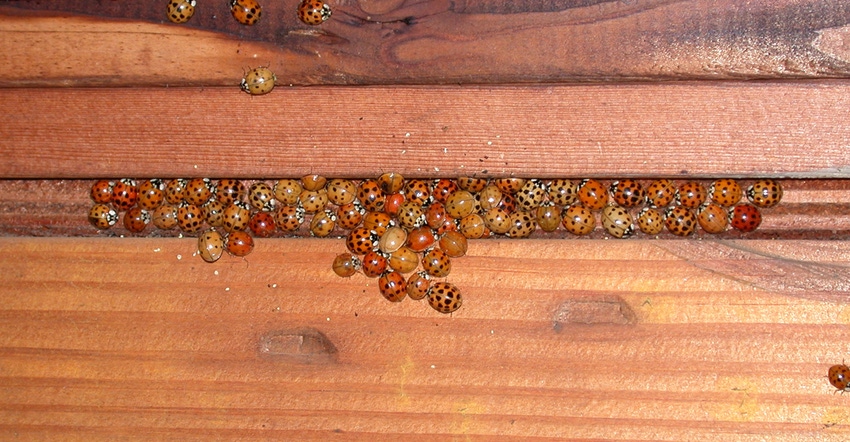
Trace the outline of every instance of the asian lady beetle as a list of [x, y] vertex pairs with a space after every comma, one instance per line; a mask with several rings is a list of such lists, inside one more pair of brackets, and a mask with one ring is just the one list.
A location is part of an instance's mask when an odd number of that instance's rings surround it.
[[276, 224], [273, 216], [268, 212], [256, 212], [251, 217], [248, 224], [248, 229], [252, 232], [255, 237], [265, 238], [271, 236], [276, 231]]
[[447, 314], [458, 310], [461, 306], [463, 301], [460, 290], [454, 285], [450, 283], [441, 281], [432, 283], [428, 291], [428, 301], [430, 306], [439, 312]]
[[376, 248], [380, 237], [374, 232], [363, 227], [359, 227], [350, 231], [346, 239], [346, 246], [351, 253], [358, 255], [364, 255]]
[[493, 180], [493, 183], [501, 190], [503, 194], [512, 195], [516, 194], [526, 183], [527, 180], [522, 178], [498, 178]]
[[392, 194], [397, 193], [403, 189], [405, 182], [402, 174], [391, 172], [381, 174], [376, 181], [381, 189], [386, 194]]
[[166, 201], [170, 204], [177, 205], [184, 201], [184, 196], [187, 183], [187, 180], [183, 179], [174, 179], [167, 182], [164, 190]]
[[355, 229], [362, 221], [365, 210], [356, 199], [355, 201], [338, 207], [336, 211], [337, 225], [341, 228], [347, 230]]
[[98, 180], [92, 187], [90, 193], [91, 198], [95, 203], [102, 204], [106, 204], [110, 203], [112, 196], [112, 187], [114, 186], [114, 182], [109, 181], [105, 180]]
[[646, 197], [647, 201], [652, 207], [661, 208], [668, 206], [673, 200], [676, 194], [676, 188], [672, 180], [666, 179], [659, 179], [652, 182], [646, 189]]
[[483, 178], [463, 177], [459, 177], [456, 181], [460, 189], [475, 193], [479, 192], [485, 188], [488, 184], [488, 180]]
[[482, 210], [486, 211], [499, 206], [503, 198], [503, 192], [494, 184], [489, 184], [477, 194], [478, 202]]
[[139, 193], [137, 205], [143, 209], [151, 212], [164, 203], [165, 199], [164, 192], [164, 181], [157, 179], [151, 180], [144, 180], [140, 182], [138, 187]]
[[421, 300], [427, 296], [430, 285], [430, 276], [425, 272], [423, 271], [412, 274], [407, 281], [406, 291], [408, 296], [409, 297], [414, 300]]
[[225, 240], [225, 248], [232, 256], [243, 257], [251, 253], [254, 248], [254, 241], [250, 234], [244, 231], [235, 231], [228, 234]]
[[612, 236], [619, 238], [626, 238], [632, 235], [634, 231], [634, 227], [632, 218], [628, 211], [622, 207], [616, 206], [608, 206], [603, 209], [601, 216], [601, 222], [606, 231]]
[[251, 185], [248, 190], [248, 201], [250, 202], [251, 206], [258, 210], [265, 211], [273, 211], [275, 207], [275, 202], [274, 193], [271, 187], [264, 182], [259, 181]]
[[282, 204], [287, 205], [291, 205], [293, 206], [298, 204], [300, 196], [304, 189], [300, 181], [289, 179], [282, 179], [277, 181], [273, 189], [275, 199]]
[[222, 215], [222, 227], [226, 233], [230, 233], [236, 231], [241, 231], [246, 229], [250, 220], [251, 214], [249, 208], [245, 202], [241, 201], [235, 201], [234, 203], [226, 207]]
[[392, 253], [404, 246], [407, 240], [408, 235], [406, 230], [398, 226], [394, 226], [387, 229], [385, 233], [380, 238], [378, 245], [379, 250], [385, 253]]
[[717, 234], [726, 231], [729, 225], [729, 216], [727, 211], [720, 205], [716, 203], [708, 203], [699, 208], [697, 216], [698, 222], [704, 231], [711, 234]]
[[467, 238], [457, 231], [448, 231], [443, 233], [438, 242], [439, 247], [449, 258], [457, 258], [465, 255], [468, 250], [468, 242]]
[[240, 89], [251, 95], [262, 95], [270, 93], [274, 89], [276, 80], [277, 80], [275, 75], [267, 66], [259, 66], [259, 67], [249, 70], [244, 76], [240, 84]]
[[324, 210], [315, 214], [312, 219], [310, 225], [310, 231], [313, 236], [320, 237], [327, 237], [332, 233], [336, 226], [336, 216], [332, 210]]
[[534, 210], [542, 204], [547, 195], [545, 185], [540, 180], [534, 179], [529, 179], [515, 195], [518, 207], [519, 210], [529, 212]]
[[559, 206], [555, 206], [551, 201], [545, 201], [536, 211], [536, 216], [537, 224], [541, 230], [548, 232], [554, 232], [561, 224], [562, 220], [561, 216], [562, 210]]
[[598, 181], [591, 179], [586, 179], [581, 182], [578, 189], [577, 197], [584, 207], [592, 211], [597, 211], [602, 209], [608, 204], [608, 193], [606, 188]]
[[596, 228], [596, 219], [592, 212], [588, 209], [579, 205], [574, 205], [565, 209], [562, 215], [562, 224], [567, 231], [575, 235], [588, 235]]
[[223, 214], [225, 206], [219, 200], [211, 200], [202, 207], [204, 218], [207, 224], [212, 227], [221, 227], [223, 223]]
[[177, 220], [178, 226], [184, 233], [196, 233], [201, 230], [204, 224], [204, 218], [202, 209], [195, 205], [184, 202], [177, 209]]
[[483, 217], [476, 212], [465, 217], [458, 221], [458, 231], [469, 239], [477, 239], [485, 237], [489, 231]]
[[831, 385], [837, 389], [836, 391], [846, 392], [850, 390], [850, 368], [842, 362], [842, 364], [831, 366], [828, 371], [828, 378]]
[[213, 195], [215, 190], [215, 187], [211, 180], [204, 178], [196, 178], [188, 181], [184, 192], [184, 200], [189, 203], [199, 206], [202, 206], [208, 202]]
[[366, 210], [375, 212], [383, 210], [385, 199], [385, 195], [375, 180], [363, 180], [358, 187], [357, 199]]
[[122, 179], [114, 184], [112, 188], [112, 193], [111, 202], [114, 208], [119, 211], [125, 211], [135, 206], [138, 200], [138, 189], [135, 181], [128, 179]]
[[464, 190], [459, 190], [449, 195], [446, 199], [445, 204], [446, 211], [449, 216], [456, 219], [460, 219], [474, 212], [477, 212], [478, 202], [473, 194]]
[[646, 197], [644, 190], [640, 183], [632, 179], [622, 179], [624, 180], [615, 181], [611, 184], [610, 189], [611, 195], [615, 203], [620, 206], [626, 208], [635, 207], [643, 203]]
[[721, 206], [726, 207], [730, 207], [735, 205], [741, 200], [743, 193], [741, 186], [734, 179], [718, 179], [711, 184], [708, 191], [710, 199]]
[[220, 258], [224, 250], [224, 240], [221, 234], [215, 230], [209, 230], [198, 236], [198, 252], [203, 260], [210, 263], [215, 262]]
[[353, 202], [357, 195], [357, 186], [351, 180], [343, 179], [333, 179], [327, 182], [327, 196], [329, 201], [335, 205], [340, 206]]
[[324, 189], [327, 183], [327, 178], [323, 176], [316, 174], [309, 174], [301, 177], [301, 180], [303, 188], [309, 191], [319, 191], [320, 189]]
[[433, 199], [439, 202], [445, 202], [446, 198], [452, 193], [461, 189], [456, 182], [452, 180], [448, 179], [440, 179], [435, 181], [432, 190]]
[[330, 6], [321, 0], [302, 0], [298, 7], [297, 12], [298, 18], [304, 23], [313, 26], [319, 25], [330, 18], [332, 14]]
[[407, 281], [401, 273], [394, 271], [385, 272], [379, 279], [378, 282], [379, 291], [384, 298], [391, 302], [400, 302], [406, 297], [407, 293], [406, 289]]
[[442, 229], [448, 221], [449, 223], [451, 219], [449, 216], [443, 203], [439, 201], [432, 201], [425, 210], [423, 215], [425, 224], [426, 224], [433, 229], [438, 230]]
[[449, 275], [451, 270], [452, 264], [451, 259], [441, 248], [432, 248], [424, 254], [421, 261], [423, 269], [430, 275], [434, 277], [445, 277]]
[[389, 265], [392, 269], [405, 274], [412, 272], [418, 267], [420, 259], [419, 255], [408, 247], [402, 247], [391, 253], [388, 261]]
[[698, 182], [691, 181], [682, 184], [678, 189], [676, 196], [676, 202], [686, 208], [695, 209], [702, 205], [705, 201], [707, 197], [707, 192], [704, 186]]
[[636, 218], [636, 223], [639, 229], [644, 233], [648, 235], [657, 235], [663, 230], [665, 218], [663, 213], [657, 209], [652, 207], [644, 207], [638, 214]]
[[226, 207], [236, 201], [243, 201], [247, 194], [247, 189], [242, 181], [231, 179], [221, 179], [216, 187], [216, 199]]
[[430, 192], [430, 188], [426, 182], [422, 180], [409, 180], [404, 188], [405, 200], [411, 202], [424, 206], [428, 202], [431, 194]]
[[482, 215], [486, 226], [492, 233], [501, 235], [506, 233], [511, 229], [510, 214], [503, 209], [497, 207], [488, 210]]
[[131, 233], [142, 233], [151, 221], [151, 213], [138, 207], [134, 207], [124, 213], [123, 222], [124, 227]]
[[285, 205], [287, 206], [280, 206], [274, 214], [275, 225], [283, 231], [286, 232], [293, 232], [299, 229], [305, 220], [304, 210], [300, 207]]
[[373, 231], [380, 237], [386, 232], [388, 228], [395, 224], [394, 219], [384, 212], [369, 212], [365, 215], [362, 226], [371, 231]]
[[536, 229], [537, 225], [534, 214], [532, 212], [521, 210], [511, 213], [509, 217], [509, 222], [511, 225], [510, 229], [504, 234], [507, 236], [513, 238], [528, 238]]
[[169, 230], [175, 228], [177, 225], [177, 208], [169, 204], [164, 204], [154, 210], [152, 216], [152, 221], [155, 227], [162, 230]]
[[432, 230], [428, 226], [424, 226], [412, 230], [408, 233], [408, 237], [406, 245], [415, 252], [421, 252], [433, 246], [436, 242], [436, 238]]
[[783, 191], [781, 185], [776, 181], [769, 179], [762, 179], [757, 181], [747, 189], [747, 197], [756, 207], [767, 208], [773, 207], [779, 203], [783, 195]]
[[167, 16], [170, 21], [177, 24], [181, 24], [186, 22], [194, 15], [196, 3], [196, 0], [169, 0], [167, 7]]
[[735, 206], [730, 212], [730, 223], [733, 228], [745, 233], [754, 231], [760, 224], [762, 220], [761, 214], [758, 208], [751, 204], [742, 203]]
[[118, 213], [110, 207], [104, 204], [95, 204], [90, 210], [88, 217], [91, 224], [98, 229], [103, 230], [108, 229], [117, 223], [118, 219]]
[[399, 208], [397, 215], [398, 224], [408, 229], [413, 229], [421, 226], [425, 223], [425, 219], [421, 204], [411, 201], [405, 201]]
[[669, 208], [665, 214], [665, 225], [670, 232], [678, 236], [689, 236], [695, 231], [697, 223], [696, 217], [690, 209], [684, 206], [675, 206]]
[[366, 277], [373, 278], [379, 277], [388, 268], [388, 260], [384, 255], [374, 250], [371, 250], [364, 255], [361, 259], [361, 270]]
[[351, 277], [360, 269], [361, 265], [359, 258], [349, 253], [343, 253], [338, 255], [337, 255], [332, 264], [332, 269], [334, 273], [341, 277]]
[[556, 205], [564, 207], [571, 205], [577, 200], [578, 185], [575, 181], [564, 179], [556, 179], [548, 182], [547, 189], [547, 193], [550, 201]]
[[501, 201], [497, 204], [497, 208], [501, 209], [510, 214], [517, 210], [517, 205], [515, 195], [503, 193]]
[[384, 212], [393, 216], [397, 216], [399, 212], [401, 205], [405, 203], [405, 198], [404, 194], [398, 193], [393, 193], [391, 194], [386, 194], [385, 199], [384, 208]]
[[325, 210], [329, 200], [328, 199], [327, 191], [323, 189], [317, 191], [305, 190], [301, 194], [299, 198], [299, 205], [304, 209], [305, 213], [312, 214]]
[[262, 13], [262, 9], [257, 0], [231, 0], [230, 2], [232, 15], [241, 24], [250, 26], [256, 24], [261, 17]]

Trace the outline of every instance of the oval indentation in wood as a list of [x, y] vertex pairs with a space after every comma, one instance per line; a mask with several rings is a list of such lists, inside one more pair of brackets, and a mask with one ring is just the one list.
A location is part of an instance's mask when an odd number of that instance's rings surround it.
[[631, 307], [620, 296], [580, 296], [566, 300], [559, 305], [554, 316], [554, 328], [557, 333], [563, 326], [569, 324], [594, 325], [598, 324], [611, 325], [626, 325], [633, 324], [638, 320]]
[[313, 328], [306, 327], [296, 329], [271, 331], [260, 338], [258, 351], [261, 357], [271, 359], [302, 363], [323, 363], [336, 362], [337, 350], [333, 343], [320, 331]]

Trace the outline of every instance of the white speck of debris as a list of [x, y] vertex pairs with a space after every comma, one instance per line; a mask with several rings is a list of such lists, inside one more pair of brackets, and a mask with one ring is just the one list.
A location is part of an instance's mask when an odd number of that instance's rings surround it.
[[447, 148], [443, 148], [443, 152], [446, 153], [448, 153], [448, 149]]
[[156, 252], [160, 252], [161, 250], [161, 248], [156, 248], [152, 251]]
[[436, 367], [436, 366], [432, 364], [431, 366], [430, 364], [430, 368], [432, 369], [435, 369]]
[[229, 292], [230, 290], [229, 286], [228, 288], [227, 286], [225, 289], [226, 292]]
[[181, 239], [183, 238], [183, 234], [181, 232], [179, 235], [178, 233], [178, 238], [182, 238]]
[[198, 255], [198, 254], [197, 250], [195, 253], [194, 251], [192, 255], [193, 257]]
[[271, 287], [273, 288], [277, 288], [277, 284], [275, 283], [273, 283]]
[[441, 170], [437, 167], [434, 167], [434, 169], [437, 173], [438, 172]]
[[214, 273], [214, 275], [219, 275], [219, 271], [217, 270], [215, 270]]
[[401, 153], [402, 154], [406, 154], [406, 150], [402, 150]]
[[496, 135], [497, 140], [499, 137], [500, 139], [500, 135]]
[[492, 141], [487, 141], [487, 145], [490, 146], [488, 145], [492, 145]]
[[178, 254], [177, 256], [176, 254], [177, 260], [181, 260], [182, 259], [182, 255]]
[[122, 234], [118, 236], [121, 238], [123, 238], [126, 237]]
[[199, 167], [197, 165], [193, 165], [193, 168], [196, 169]]
[[405, 137], [410, 137], [411, 134], [408, 132], [406, 134], [405, 132]]
[[329, 322], [331, 319], [332, 318], [328, 317], [325, 319]]
[[490, 333], [493, 334], [494, 334], [494, 330], [490, 330]]

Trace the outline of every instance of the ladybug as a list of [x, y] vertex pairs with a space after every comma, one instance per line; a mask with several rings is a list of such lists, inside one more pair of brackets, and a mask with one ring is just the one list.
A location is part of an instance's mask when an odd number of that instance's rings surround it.
[[519, 211], [532, 211], [541, 205], [547, 196], [547, 192], [544, 184], [540, 180], [532, 179], [526, 182], [515, 195]]
[[135, 206], [138, 200], [138, 189], [135, 181], [128, 179], [123, 179], [113, 184], [112, 191], [111, 202], [114, 208], [119, 211], [125, 211]]
[[425, 272], [423, 271], [412, 274], [407, 281], [406, 291], [408, 296], [409, 297], [414, 300], [421, 300], [427, 296], [430, 285], [430, 276]]
[[697, 220], [696, 217], [691, 210], [684, 206], [675, 206], [670, 208], [669, 208], [665, 214], [665, 225], [670, 232], [678, 236], [688, 236], [694, 232], [697, 224]]
[[446, 213], [451, 217], [455, 219], [460, 219], [478, 210], [478, 202], [473, 194], [468, 191], [463, 190], [459, 190], [449, 195], [446, 199], [445, 204]]
[[299, 181], [291, 179], [280, 179], [275, 185], [273, 191], [276, 200], [285, 205], [291, 205], [293, 206], [298, 204], [300, 196], [304, 189]]
[[608, 204], [608, 193], [606, 188], [598, 181], [591, 179], [586, 179], [581, 182], [578, 189], [577, 197], [584, 207], [592, 211], [602, 210]]
[[273, 211], [275, 204], [274, 193], [271, 187], [264, 182], [259, 181], [251, 185], [248, 190], [248, 200], [251, 206], [258, 210], [265, 211]]
[[389, 265], [392, 269], [404, 274], [412, 272], [418, 267], [420, 259], [419, 255], [408, 247], [402, 247], [391, 253], [389, 259]]
[[215, 230], [209, 230], [198, 236], [198, 252], [203, 260], [210, 263], [215, 262], [220, 258], [224, 250], [224, 240], [221, 234]]
[[692, 209], [696, 209], [704, 203], [707, 197], [707, 191], [703, 185], [697, 182], [690, 181], [683, 184], [679, 187], [676, 196], [676, 202], [682, 206]]
[[237, 201], [243, 201], [247, 194], [247, 189], [241, 181], [232, 179], [221, 179], [216, 187], [216, 199], [224, 205], [225, 207]]
[[369, 212], [365, 215], [362, 226], [371, 231], [374, 231], [378, 236], [382, 236], [388, 228], [395, 224], [391, 217], [384, 212]]
[[729, 225], [729, 216], [727, 211], [720, 205], [716, 203], [709, 203], [700, 207], [697, 216], [698, 222], [704, 231], [710, 234], [717, 234], [726, 231]]
[[261, 17], [262, 13], [262, 9], [257, 0], [231, 0], [230, 2], [232, 15], [241, 24], [250, 26], [256, 24]]
[[508, 213], [513, 213], [516, 209], [517, 204], [516, 203], [516, 198], [511, 194], [505, 194], [503, 193], [501, 201], [497, 205], [496, 207], [501, 209]]
[[762, 179], [757, 181], [747, 189], [747, 197], [756, 207], [767, 208], [773, 207], [779, 203], [783, 195], [783, 191], [781, 185], [776, 181], [769, 179]]
[[401, 248], [406, 243], [408, 234], [406, 230], [397, 226], [392, 226], [386, 230], [386, 231], [380, 238], [378, 245], [379, 251], [386, 253], [391, 253]]
[[503, 198], [503, 192], [494, 184], [489, 184], [477, 194], [478, 203], [483, 211], [498, 207]]
[[347, 230], [355, 229], [362, 221], [365, 211], [356, 199], [354, 202], [343, 205], [337, 208], [336, 212], [337, 224], [340, 228]]
[[458, 228], [459, 232], [469, 239], [478, 239], [487, 236], [489, 232], [483, 217], [476, 212], [465, 217], [458, 221]]
[[617, 205], [628, 208], [637, 206], [645, 202], [646, 196], [642, 186], [636, 181], [632, 179], [623, 179], [625, 180], [614, 181], [609, 188], [612, 198]]
[[424, 220], [427, 225], [433, 229], [437, 230], [442, 228], [453, 219], [449, 216], [443, 203], [439, 201], [434, 201], [425, 209], [424, 216]]
[[179, 24], [187, 22], [195, 13], [196, 0], [172, 0], [168, 2], [166, 14], [169, 20], [174, 23]]
[[298, 7], [297, 12], [298, 18], [304, 23], [312, 26], [319, 25], [330, 18], [332, 14], [330, 6], [322, 0], [302, 0]]
[[212, 200], [205, 204], [202, 208], [204, 216], [204, 219], [209, 226], [214, 227], [221, 227], [223, 223], [223, 219], [224, 205], [220, 201], [216, 200]]
[[608, 206], [603, 209], [601, 216], [601, 221], [602, 225], [609, 234], [617, 238], [626, 238], [630, 236], [634, 233], [634, 227], [631, 216], [627, 210], [622, 207], [616, 206]]
[[536, 215], [537, 224], [543, 231], [552, 232], [556, 230], [560, 225], [562, 221], [561, 215], [562, 211], [561, 207], [556, 206], [549, 201], [545, 201], [541, 206], [537, 208], [535, 215]]
[[460, 177], [456, 180], [459, 188], [474, 193], [482, 191], [488, 184], [488, 180], [481, 178], [464, 177]]
[[534, 214], [530, 211], [519, 210], [509, 215], [509, 222], [511, 226], [505, 235], [512, 238], [526, 238], [532, 234], [536, 230], [537, 224]]
[[254, 247], [254, 242], [252, 237], [246, 231], [235, 231], [228, 234], [225, 240], [225, 249], [233, 256], [243, 257], [251, 253]]
[[251, 217], [248, 223], [248, 227], [255, 237], [269, 237], [275, 232], [276, 226], [274, 218], [269, 212], [257, 212]]
[[754, 205], [743, 203], [745, 204], [739, 204], [730, 210], [730, 223], [733, 228], [745, 233], [754, 231], [760, 224], [762, 220], [761, 214], [758, 208]]
[[118, 213], [110, 207], [104, 204], [96, 204], [90, 209], [88, 217], [89, 220], [93, 226], [100, 230], [108, 229], [117, 223], [118, 219]]
[[166, 200], [169, 204], [176, 205], [184, 201], [184, 195], [187, 183], [187, 180], [181, 179], [175, 179], [169, 181], [166, 185], [164, 191]]
[[321, 189], [324, 189], [327, 183], [327, 179], [323, 176], [316, 174], [311, 174], [309, 175], [305, 175], [301, 177], [301, 180], [303, 188], [309, 191], [317, 191]]
[[375, 232], [363, 227], [359, 227], [350, 231], [346, 239], [346, 246], [351, 253], [358, 255], [364, 255], [372, 250], [376, 247], [380, 237]]
[[212, 196], [215, 190], [213, 183], [208, 178], [195, 178], [197, 179], [192, 179], [187, 182], [184, 192], [184, 200], [192, 205], [202, 206], [208, 202]]
[[438, 246], [445, 254], [451, 258], [457, 258], [465, 255], [468, 249], [468, 242], [467, 238], [457, 231], [448, 231], [443, 233], [438, 242]]
[[235, 201], [234, 203], [226, 207], [222, 215], [222, 227], [226, 233], [230, 233], [236, 231], [241, 231], [247, 228], [251, 216], [249, 208], [245, 202], [239, 201]]
[[357, 199], [366, 210], [375, 212], [383, 210], [385, 202], [385, 196], [378, 183], [374, 180], [364, 180], [358, 187]]
[[266, 66], [259, 66], [259, 67], [249, 70], [244, 76], [240, 84], [240, 89], [251, 95], [262, 95], [267, 94], [272, 91], [275, 86], [276, 78], [275, 74]]
[[317, 213], [325, 209], [328, 203], [328, 196], [326, 191], [323, 189], [318, 191], [304, 190], [299, 197], [299, 204], [307, 214]]
[[390, 302], [400, 302], [406, 297], [407, 293], [406, 288], [407, 282], [403, 275], [396, 271], [387, 271], [379, 278], [378, 283], [379, 290], [382, 296]]
[[152, 221], [155, 227], [164, 230], [169, 230], [175, 228], [177, 225], [177, 208], [169, 204], [165, 204], [153, 210]]
[[111, 202], [112, 196], [112, 189], [115, 183], [105, 180], [101, 180], [96, 182], [92, 187], [90, 193], [91, 198], [95, 203], [102, 204], [107, 204]]
[[655, 208], [649, 207], [645, 207], [637, 214], [636, 223], [639, 229], [644, 233], [648, 235], [657, 235], [663, 230], [665, 223], [664, 214]]
[[708, 191], [710, 199], [721, 206], [726, 207], [730, 207], [735, 205], [741, 200], [743, 193], [741, 186], [734, 179], [718, 179], [711, 184]]
[[151, 221], [151, 213], [138, 207], [134, 207], [124, 213], [123, 222], [124, 227], [131, 233], [140, 233], [144, 231], [147, 226]]
[[484, 212], [483, 217], [486, 226], [493, 234], [505, 234], [510, 230], [511, 226], [509, 213], [503, 209], [496, 207]]
[[404, 186], [405, 181], [402, 175], [397, 173], [392, 172], [388, 172], [381, 175], [377, 180], [377, 182], [382, 191], [387, 194], [392, 194], [401, 191]]
[[405, 202], [405, 198], [404, 194], [398, 193], [391, 194], [387, 194], [385, 198], [384, 208], [384, 212], [393, 216], [397, 216], [401, 206]]
[[310, 225], [310, 231], [313, 236], [320, 237], [327, 237], [332, 233], [336, 226], [336, 216], [332, 210], [324, 210], [315, 214], [312, 219]]
[[575, 181], [564, 179], [556, 179], [548, 182], [547, 187], [547, 194], [550, 201], [556, 205], [564, 207], [571, 205], [577, 200], [578, 185]]
[[332, 269], [339, 277], [351, 277], [362, 267], [359, 258], [349, 253], [341, 253], [335, 258], [332, 265]]
[[830, 384], [843, 394], [843, 392], [850, 391], [850, 368], [842, 362], [842, 364], [831, 366], [828, 371], [828, 377]]
[[595, 217], [591, 211], [584, 207], [579, 205], [574, 205], [565, 209], [562, 215], [562, 224], [567, 231], [575, 235], [585, 235], [589, 234], [595, 229], [596, 225]]
[[411, 201], [405, 201], [399, 208], [397, 216], [398, 223], [402, 226], [408, 229], [413, 229], [421, 226], [425, 223], [425, 219], [421, 204]]
[[195, 205], [183, 202], [177, 209], [177, 223], [179, 228], [186, 233], [196, 233], [203, 227], [204, 219], [203, 212], [201, 208]]
[[493, 181], [496, 186], [501, 190], [503, 194], [512, 195], [516, 194], [526, 183], [526, 180], [521, 178], [500, 178]]
[[436, 238], [433, 232], [429, 227], [424, 226], [411, 230], [408, 234], [406, 246], [415, 252], [421, 252], [427, 250], [435, 244]]
[[666, 207], [672, 202], [676, 195], [676, 188], [672, 180], [666, 179], [658, 179], [649, 184], [646, 190], [646, 198], [648, 203], [652, 206], [658, 208]]
[[456, 182], [449, 179], [440, 179], [435, 181], [433, 187], [432, 191], [433, 199], [441, 203], [445, 201], [448, 195], [456, 191], [460, 190], [460, 188]]
[[449, 256], [440, 248], [432, 248], [424, 254], [421, 261], [423, 269], [430, 275], [433, 277], [447, 277], [450, 273], [452, 264]]
[[462, 296], [460, 290], [454, 285], [450, 283], [441, 281], [433, 283], [428, 290], [428, 301], [430, 306], [439, 312], [447, 314], [455, 311], [461, 307], [462, 303]]
[[162, 180], [154, 179], [152, 180], [145, 180], [139, 183], [138, 190], [138, 200], [137, 204], [143, 209], [151, 212], [164, 203], [165, 199], [164, 190], [164, 183]]
[[364, 255], [361, 259], [361, 269], [364, 275], [370, 278], [377, 278], [385, 272], [388, 266], [388, 260], [384, 255], [374, 250], [371, 250]]
[[274, 222], [277, 227], [286, 232], [293, 232], [299, 229], [305, 220], [303, 208], [292, 206], [282, 206], [274, 213]]
[[327, 184], [327, 196], [329, 201], [334, 204], [340, 206], [353, 202], [357, 195], [357, 186], [351, 180], [343, 179], [332, 179]]
[[421, 206], [424, 206], [429, 200], [431, 194], [430, 191], [430, 187], [423, 180], [409, 180], [405, 186], [404, 191], [406, 201], [417, 203]]

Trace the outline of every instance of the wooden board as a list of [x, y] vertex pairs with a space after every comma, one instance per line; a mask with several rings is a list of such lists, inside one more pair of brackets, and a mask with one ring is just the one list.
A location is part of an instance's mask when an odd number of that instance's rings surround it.
[[0, 240], [0, 428], [2, 438], [48, 439], [228, 438], [326, 440], [330, 438], [432, 440], [436, 438], [497, 440], [515, 437], [644, 440], [846, 440], [850, 421], [845, 396], [835, 394], [825, 378], [827, 368], [847, 357], [848, 329], [847, 278], [850, 250], [846, 242], [722, 241], [518, 241], [473, 242], [469, 256], [457, 260], [449, 280], [463, 288], [465, 305], [453, 315], [440, 315], [421, 302], [387, 303], [371, 281], [359, 275], [346, 280], [330, 274], [329, 262], [344, 246], [337, 240], [278, 239], [262, 241], [247, 259], [227, 258], [210, 265], [193, 256], [194, 240], [173, 238], [123, 239], [4, 238]]

